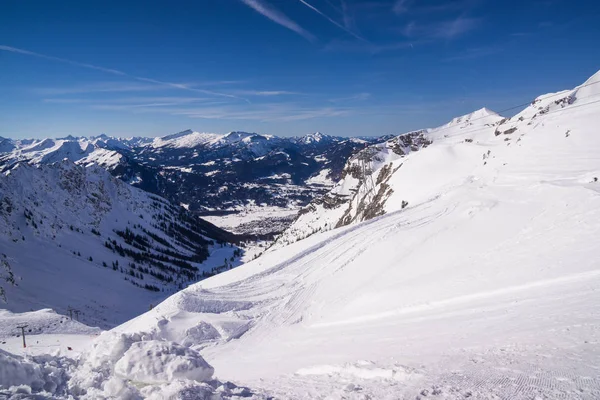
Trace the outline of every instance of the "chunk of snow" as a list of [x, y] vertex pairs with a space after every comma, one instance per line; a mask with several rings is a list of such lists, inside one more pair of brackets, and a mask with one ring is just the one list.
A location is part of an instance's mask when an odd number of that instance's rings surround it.
[[202, 357], [198, 352], [173, 342], [152, 340], [134, 343], [125, 353], [115, 366], [115, 374], [123, 378], [147, 384], [154, 383], [165, 383], [177, 379], [187, 379], [201, 382], [211, 380], [214, 370]]

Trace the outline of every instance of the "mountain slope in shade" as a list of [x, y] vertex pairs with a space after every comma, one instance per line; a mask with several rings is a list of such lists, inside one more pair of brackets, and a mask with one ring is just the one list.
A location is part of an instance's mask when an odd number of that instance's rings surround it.
[[0, 252], [7, 257], [18, 280], [17, 287], [7, 287], [8, 309], [16, 311], [44, 308], [52, 308], [64, 314], [69, 306], [79, 308], [85, 321], [93, 325], [112, 326], [140, 312], [170, 293], [191, 283], [239, 264], [243, 249], [223, 245], [230, 237], [227, 233], [197, 218], [181, 207], [173, 205], [164, 199], [144, 192], [114, 178], [98, 165], [82, 168], [65, 159], [59, 163], [34, 167], [27, 164], [19, 164], [0, 177]]

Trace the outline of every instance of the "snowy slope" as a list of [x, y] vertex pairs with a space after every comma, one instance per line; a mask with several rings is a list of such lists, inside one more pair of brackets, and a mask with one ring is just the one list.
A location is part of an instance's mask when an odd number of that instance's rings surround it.
[[238, 264], [243, 251], [237, 247], [221, 246], [227, 235], [160, 197], [148, 194], [112, 177], [108, 172], [97, 166], [83, 168], [65, 160], [59, 163], [38, 168], [22, 163], [0, 176], [0, 254], [8, 259], [17, 278], [17, 287], [7, 287], [8, 309], [16, 311], [44, 308], [52, 308], [65, 315], [68, 307], [79, 308], [82, 313], [82, 320], [89, 324], [110, 327], [134, 316], [170, 293], [202, 278]]
[[[151, 311], [113, 330], [129, 336], [142, 333], [147, 340], [169, 340], [198, 349], [220, 377], [263, 389], [278, 398], [461, 398], [561, 398], [594, 399], [600, 395], [600, 379], [597, 368], [600, 363], [600, 314], [598, 309], [600, 276], [597, 241], [600, 230], [600, 137], [594, 133], [600, 117], [599, 106], [588, 97], [558, 102], [580, 92], [576, 89], [553, 97], [543, 96], [516, 117], [490, 125], [469, 128], [452, 126], [432, 131], [433, 144], [390, 163], [404, 163], [387, 181], [395, 190], [386, 203], [387, 213], [371, 220], [314, 235], [229, 272], [203, 281], [169, 298]], [[585, 96], [600, 95], [599, 86]], [[402, 209], [399, 199], [407, 199], [409, 205]], [[508, 133], [503, 129], [514, 125], [518, 129]]]
[[[448, 158], [443, 150], [438, 154], [440, 147], [435, 146], [426, 153], [430, 157], [410, 154], [428, 147], [431, 143], [442, 142], [454, 149], [454, 140], [463, 140], [472, 142], [474, 134], [492, 129], [503, 121], [503, 117], [485, 108], [457, 118], [438, 128], [407, 133], [394, 137], [383, 143], [370, 146], [349, 159], [343, 171], [343, 178], [323, 197], [315, 200], [307, 207], [301, 210], [297, 218], [285, 232], [278, 237], [272, 248], [280, 248], [317, 232], [366, 220], [405, 207], [420, 196], [427, 195], [439, 190], [439, 187], [426, 184], [418, 185], [417, 180], [424, 178], [437, 180], [446, 184], [451, 177], [445, 174], [443, 165], [457, 166], [462, 163], [472, 163], [474, 158], [457, 153]], [[410, 185], [410, 193], [399, 186], [398, 182], [399, 176], [414, 180]], [[413, 173], [413, 169], [424, 170], [428, 169], [433, 173], [433, 177]], [[456, 170], [450, 169], [447, 174], [456, 176]], [[414, 158], [418, 165], [410, 166]], [[429, 190], [429, 193], [416, 193], [422, 190]]]

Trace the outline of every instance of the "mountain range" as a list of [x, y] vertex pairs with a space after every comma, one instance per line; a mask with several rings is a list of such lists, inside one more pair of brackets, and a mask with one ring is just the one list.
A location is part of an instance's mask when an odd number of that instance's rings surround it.
[[80, 165], [98, 164], [117, 177], [136, 187], [162, 196], [195, 212], [242, 209], [251, 204], [282, 207], [301, 207], [322, 194], [338, 179], [348, 157], [369, 144], [379, 142], [382, 138], [345, 138], [329, 136], [317, 133], [299, 137], [286, 138], [241, 132], [234, 132], [224, 135], [186, 131], [157, 138], [115, 138], [104, 135], [88, 138], [68, 136], [60, 139], [34, 139], [22, 140], [0, 139], [0, 163], [5, 169], [18, 162], [27, 162], [34, 165], [49, 164], [66, 158]]

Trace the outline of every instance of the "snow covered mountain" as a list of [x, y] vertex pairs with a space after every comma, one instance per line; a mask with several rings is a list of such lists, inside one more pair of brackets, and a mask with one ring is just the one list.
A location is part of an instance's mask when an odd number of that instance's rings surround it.
[[[470, 159], [460, 156], [454, 148], [454, 140], [461, 140], [475, 148], [481, 147], [482, 142], [476, 139], [495, 129], [510, 125], [510, 121], [487, 109], [483, 108], [474, 112], [454, 119], [441, 127], [407, 133], [391, 138], [383, 143], [371, 145], [349, 158], [342, 172], [342, 179], [325, 195], [312, 201], [309, 205], [301, 210], [293, 223], [276, 239], [273, 249], [282, 247], [315, 233], [371, 219], [387, 213], [402, 209], [440, 190], [439, 186], [433, 186], [430, 190], [428, 183], [417, 184], [423, 173], [415, 174], [415, 169], [423, 170], [429, 168], [425, 165], [437, 165], [425, 179], [432, 180], [444, 185], [453, 185], [445, 171], [446, 167], [438, 162], [414, 153], [427, 148], [434, 142], [450, 143], [452, 157], [448, 157], [445, 153], [438, 155], [434, 154], [436, 147], [427, 153], [453, 166], [471, 162], [466, 168], [475, 166]], [[486, 154], [482, 156], [484, 160], [490, 155]], [[457, 179], [465, 179], [462, 175]]]
[[0, 253], [9, 260], [18, 285], [7, 287], [8, 309], [18, 311], [50, 307], [62, 313], [70, 306], [81, 309], [83, 320], [94, 325], [111, 326], [135, 315], [167, 295], [192, 283], [238, 264], [244, 250], [225, 243], [240, 240], [160, 197], [143, 192], [113, 177], [99, 166], [80, 167], [67, 160], [37, 167], [21, 162], [0, 176]]
[[[61, 139], [26, 140], [22, 141], [3, 139], [0, 143], [0, 168], [9, 168], [17, 162], [28, 162], [34, 165], [49, 164], [66, 158], [80, 165], [100, 165], [117, 177], [137, 187], [162, 196], [195, 212], [236, 211], [267, 207], [285, 209], [297, 209], [308, 204], [311, 200], [325, 193], [340, 177], [347, 158], [370, 143], [376, 143], [379, 139], [360, 140], [329, 136], [318, 133], [298, 137], [286, 138], [242, 132], [233, 132], [224, 135], [196, 132], [189, 130], [158, 138], [114, 138], [103, 135], [87, 138], [69, 136]], [[279, 232], [268, 228], [290, 223], [285, 221], [274, 221], [262, 229], [257, 226], [255, 234]]]

